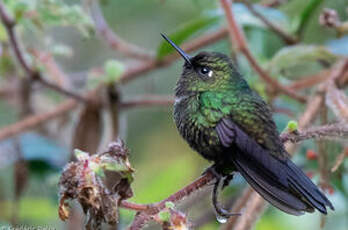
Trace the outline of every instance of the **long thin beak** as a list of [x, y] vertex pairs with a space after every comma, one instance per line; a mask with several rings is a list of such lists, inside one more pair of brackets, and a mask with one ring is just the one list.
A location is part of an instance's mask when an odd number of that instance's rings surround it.
[[162, 37], [179, 53], [184, 59], [186, 62], [187, 63], [192, 66], [192, 64], [190, 60], [191, 58], [191, 56], [190, 56], [186, 53], [171, 40], [164, 34], [161, 33]]

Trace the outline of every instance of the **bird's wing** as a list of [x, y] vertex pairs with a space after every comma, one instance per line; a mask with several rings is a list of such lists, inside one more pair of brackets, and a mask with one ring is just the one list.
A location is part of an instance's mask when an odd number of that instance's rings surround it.
[[280, 141], [273, 121], [271, 117], [271, 112], [267, 108], [264, 102], [256, 101], [249, 102], [245, 105], [239, 104], [239, 111], [231, 110], [230, 114], [221, 119], [215, 128], [221, 143], [226, 149], [226, 154], [238, 170], [253, 188], [268, 201], [278, 208], [290, 214], [297, 215], [301, 215], [305, 211], [312, 212], [316, 207], [321, 213], [326, 213], [326, 206], [333, 207], [327, 199], [301, 170], [294, 164], [290, 160]]

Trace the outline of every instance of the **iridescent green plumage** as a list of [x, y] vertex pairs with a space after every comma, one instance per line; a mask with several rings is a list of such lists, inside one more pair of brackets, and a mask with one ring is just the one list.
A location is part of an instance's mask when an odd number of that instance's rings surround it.
[[331, 203], [296, 165], [292, 163], [279, 137], [270, 109], [260, 96], [249, 87], [247, 83], [234, 67], [230, 59], [225, 54], [202, 52], [194, 57], [190, 57], [164, 36], [179, 52], [185, 59], [182, 76], [178, 81], [175, 91], [174, 120], [180, 133], [193, 149], [209, 160], [214, 161], [214, 166], [217, 172], [224, 175], [228, 175], [234, 171], [239, 171], [252, 187], [274, 206], [290, 214], [299, 215], [305, 212], [311, 212], [316, 209], [325, 214], [327, 213], [326, 206], [333, 208]]

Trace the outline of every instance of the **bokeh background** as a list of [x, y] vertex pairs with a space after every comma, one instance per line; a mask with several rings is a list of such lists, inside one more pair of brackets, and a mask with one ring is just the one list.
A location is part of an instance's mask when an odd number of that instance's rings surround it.
[[[29, 0], [5, 0], [4, 4], [17, 21], [16, 30], [26, 59], [42, 72], [44, 77], [81, 94], [103, 82], [108, 74], [108, 64], [120, 71], [136, 65], [140, 62], [112, 49], [96, 31], [88, 10], [89, 1]], [[69, 224], [60, 221], [57, 214], [58, 204], [58, 180], [63, 166], [70, 160], [74, 140], [79, 133], [75, 132], [83, 107], [80, 103], [71, 113], [61, 116], [34, 129], [0, 141], [0, 226], [9, 226], [14, 223], [32, 226], [50, 226], [59, 229], [79, 229], [83, 224], [78, 216], [74, 222]], [[247, 38], [250, 49], [261, 65], [283, 84], [288, 84], [331, 67], [340, 58], [348, 55], [348, 35], [337, 36], [336, 30], [319, 24], [319, 16], [325, 7], [334, 9], [342, 22], [348, 20], [348, 0], [323, 0], [317, 1], [285, 0], [275, 7], [265, 7], [266, 1], [255, 1], [257, 10], [289, 33], [295, 33], [309, 4], [314, 5], [310, 16], [306, 19], [300, 44], [288, 46], [247, 9], [243, 3], [233, 3], [235, 15]], [[120, 112], [120, 135], [130, 149], [130, 160], [136, 171], [132, 186], [134, 193], [133, 202], [148, 203], [162, 200], [199, 176], [210, 164], [192, 151], [179, 135], [173, 122], [171, 106], [143, 106], [130, 108]], [[188, 41], [203, 34], [212, 33], [227, 24], [218, 1], [204, 0], [102, 0], [100, 6], [103, 14], [111, 29], [126, 41], [156, 53], [163, 42], [160, 33], [176, 36], [178, 42]], [[174, 86], [181, 72], [182, 59], [170, 65], [142, 75], [137, 79], [119, 87], [123, 100], [141, 97], [145, 95], [172, 95]], [[328, 196], [336, 208], [335, 212], [329, 212], [323, 229], [344, 230], [348, 229], [348, 163], [347, 158], [335, 173], [330, 174], [330, 187]], [[256, 230], [320, 229], [321, 217], [318, 213], [295, 217], [283, 213], [270, 206], [255, 226]], [[5, 27], [0, 24], [0, 88], [5, 92], [18, 88], [19, 83], [26, 75], [13, 57]], [[179, 206], [199, 229], [206, 230], [220, 228], [210, 205], [210, 189], [185, 200]], [[38, 114], [54, 109], [65, 97], [35, 83], [30, 107]], [[24, 107], [14, 93], [0, 96], [0, 129], [21, 119]], [[275, 113], [274, 117], [280, 132], [284, 130], [288, 121], [298, 119], [305, 106], [285, 97], [279, 97], [273, 103], [282, 113]], [[318, 152], [317, 142], [308, 140], [297, 149], [294, 161], [313, 176], [313, 180], [318, 183], [320, 177], [317, 159], [308, 159], [308, 151]], [[236, 58], [240, 70], [254, 89], [267, 98], [267, 86], [253, 71], [244, 57], [237, 53]], [[236, 176], [221, 198], [226, 206], [236, 200], [246, 185], [241, 176]], [[102, 138], [98, 151], [105, 150], [110, 139], [110, 121], [106, 112], [102, 112], [103, 130], [89, 130]], [[337, 156], [345, 147], [344, 141], [333, 141], [328, 143], [326, 148], [329, 158], [329, 166], [333, 165]], [[201, 49], [231, 54], [231, 42], [226, 37]], [[53, 58], [58, 67], [68, 78], [56, 79], [47, 67], [47, 57]], [[134, 217], [134, 212], [121, 209], [119, 229], [125, 229]], [[311, 95], [316, 88], [304, 89], [306, 95]], [[158, 225], [152, 224], [148, 229], [159, 229]], [[329, 111], [330, 120], [335, 120], [334, 115]], [[17, 172], [24, 169], [24, 173]]]

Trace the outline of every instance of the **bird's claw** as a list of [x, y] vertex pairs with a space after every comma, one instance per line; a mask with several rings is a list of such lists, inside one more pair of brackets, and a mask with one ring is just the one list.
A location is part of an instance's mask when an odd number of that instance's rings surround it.
[[[221, 177], [216, 179], [218, 180], [215, 182], [212, 194], [212, 201], [216, 214], [222, 217], [227, 218], [231, 217], [232, 216], [239, 216], [242, 214], [238, 213], [232, 213], [226, 210], [220, 206], [217, 199], [218, 195], [218, 189], [221, 181]], [[233, 177], [231, 173], [232, 178], [229, 176], [226, 177], [223, 182], [223, 187], [222, 187], [223, 189], [225, 185], [226, 187], [226, 183], [228, 184]]]

